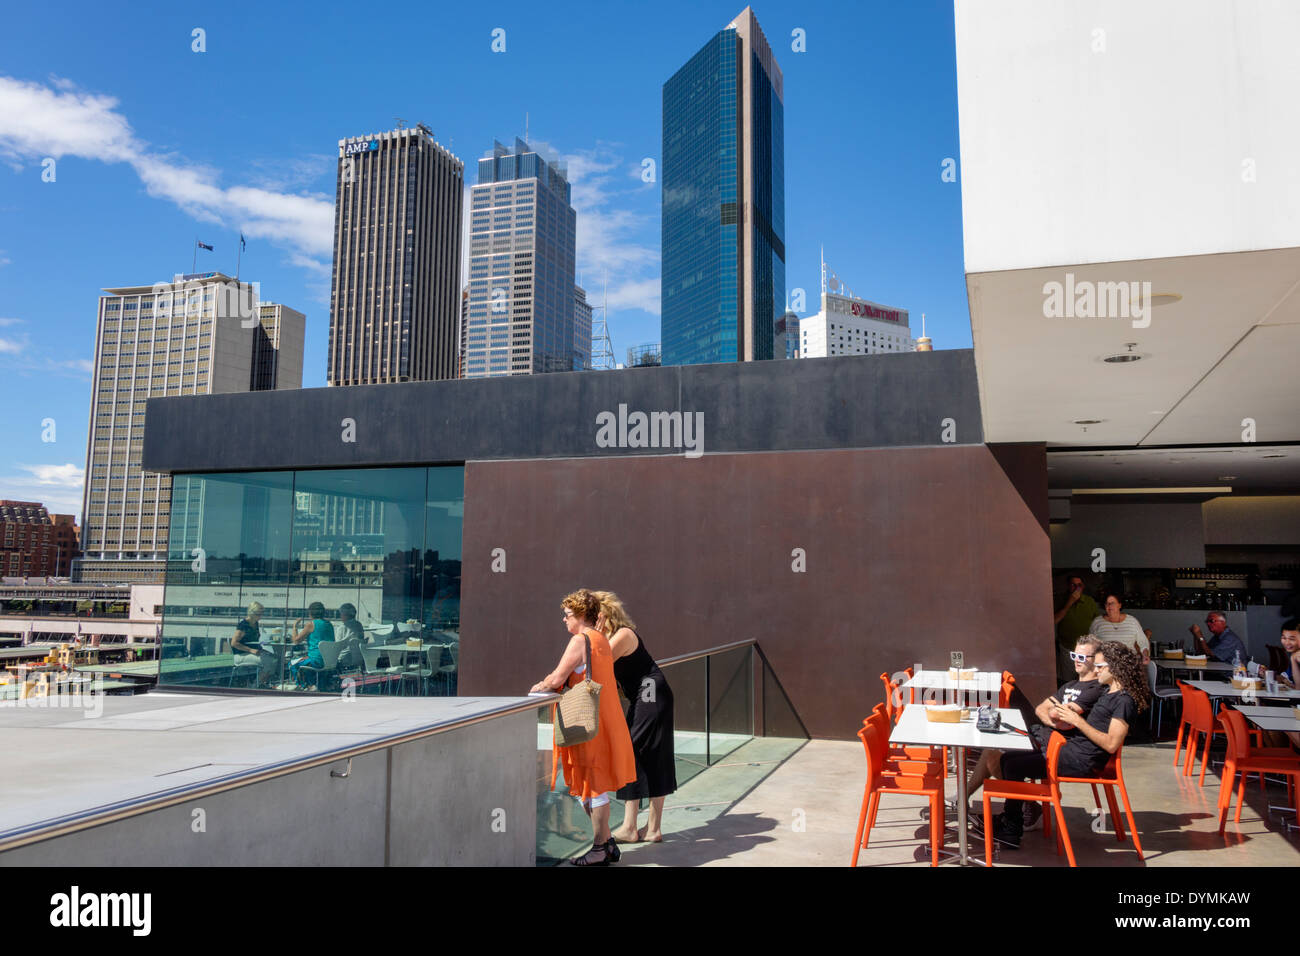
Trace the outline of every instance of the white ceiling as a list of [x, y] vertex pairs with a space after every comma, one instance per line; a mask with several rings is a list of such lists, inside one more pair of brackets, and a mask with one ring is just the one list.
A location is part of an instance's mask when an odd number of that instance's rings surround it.
[[1193, 487], [1231, 487], [1234, 493], [1250, 492], [1295, 493], [1300, 489], [1300, 446], [1255, 445], [1230, 448], [1141, 448], [1137, 449], [1049, 451], [1047, 457], [1049, 487], [1055, 489]]
[[[968, 274], [967, 283], [986, 442], [1043, 442], [1065, 446], [1236, 445], [1243, 442], [1242, 419], [1254, 419], [1256, 443], [1300, 441], [1300, 247], [1209, 255]], [[1045, 282], [1065, 282], [1068, 271], [1076, 282], [1150, 282], [1152, 294], [1178, 293], [1181, 300], [1152, 309], [1149, 328], [1133, 328], [1131, 318], [1045, 318]], [[1100, 359], [1129, 349], [1145, 358], [1126, 364], [1106, 364]], [[1078, 419], [1101, 419], [1102, 423], [1085, 427], [1072, 423]]]

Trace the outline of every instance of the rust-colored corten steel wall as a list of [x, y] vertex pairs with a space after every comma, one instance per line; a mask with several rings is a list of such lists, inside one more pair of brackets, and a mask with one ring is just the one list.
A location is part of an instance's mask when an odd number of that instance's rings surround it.
[[[1054, 666], [1045, 450], [1039, 445], [970, 445], [721, 455], [474, 462], [466, 466], [460, 693], [466, 695], [521, 694], [553, 667], [568, 637], [561, 623], [560, 600], [579, 586], [614, 589], [623, 597], [654, 657], [663, 658], [751, 637], [757, 639], [802, 721], [814, 737], [851, 738], [884, 691], [877, 675], [919, 662], [946, 666], [950, 650], [963, 649], [969, 667], [1011, 669], [1034, 701], [1053, 689]], [[492, 572], [493, 550], [504, 549], [505, 573]], [[795, 548], [805, 554], [806, 572], [792, 571]]]

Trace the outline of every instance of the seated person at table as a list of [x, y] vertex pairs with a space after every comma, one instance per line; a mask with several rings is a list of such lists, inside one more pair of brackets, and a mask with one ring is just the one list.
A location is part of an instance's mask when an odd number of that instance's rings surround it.
[[[1107, 640], [1094, 653], [1093, 664], [1104, 690], [1085, 718], [1074, 709], [1059, 702], [1049, 707], [1047, 715], [1052, 722], [1062, 721], [1080, 732], [1068, 737], [1058, 756], [1058, 775], [1064, 777], [1095, 777], [1104, 769], [1111, 756], [1121, 748], [1135, 716], [1147, 708], [1150, 696], [1145, 669], [1139, 654], [1121, 643]], [[1007, 752], [1001, 759], [1002, 779], [1020, 781], [1047, 778], [1046, 753], [1045, 751]], [[994, 837], [1007, 848], [1018, 849], [1023, 831], [1023, 807], [1021, 801], [1008, 800], [1001, 815], [994, 821]]]
[[339, 670], [364, 669], [364, 661], [360, 648], [366, 644], [366, 636], [362, 627], [356, 619], [356, 607], [350, 603], [344, 603], [339, 606], [340, 624], [336, 631], [336, 639], [341, 647], [337, 665]]
[[258, 665], [257, 686], [266, 686], [277, 670], [279, 661], [274, 649], [261, 647], [259, 622], [265, 608], [260, 602], [254, 601], [248, 606], [246, 618], [235, 625], [235, 633], [231, 640], [232, 651], [236, 654], [251, 654], [257, 658]]
[[[1029, 731], [1041, 753], [1046, 754], [1048, 742], [1054, 730], [1059, 731], [1068, 738], [1080, 732], [1064, 721], [1053, 721], [1050, 715], [1051, 709], [1058, 704], [1068, 706], [1085, 718], [1103, 691], [1093, 664], [1094, 654], [1102, 642], [1092, 634], [1079, 637], [1070, 658], [1078, 679], [1064, 683], [1055, 694], [1042, 701], [1034, 711], [1036, 720], [1030, 723]], [[987, 778], [1002, 779], [1001, 762], [1004, 756], [1002, 750], [986, 749], [981, 754], [979, 761], [968, 782], [968, 793], [973, 795]], [[1041, 818], [1041, 805], [1026, 802], [1027, 817], [1025, 824], [1027, 828], [1034, 829]], [[982, 822], [982, 812], [969, 815], [970, 820]]]
[[1282, 623], [1281, 630], [1280, 643], [1288, 659], [1287, 667], [1277, 675], [1279, 682], [1290, 688], [1296, 688], [1297, 658], [1300, 654], [1300, 619], [1292, 619]]
[[1221, 612], [1212, 611], [1207, 614], [1206, 623], [1212, 635], [1210, 641], [1206, 641], [1199, 625], [1192, 625], [1190, 629], [1195, 637], [1198, 651], [1222, 662], [1232, 663], [1235, 655], [1239, 655], [1243, 664], [1247, 661], [1248, 655], [1243, 642], [1227, 625], [1226, 618]]
[[324, 619], [325, 609], [323, 604], [318, 601], [310, 604], [307, 610], [311, 620], [304, 624], [303, 619], [298, 619], [295, 624], [295, 632], [292, 639], [294, 643], [301, 643], [306, 639], [308, 651], [306, 656], [295, 661], [290, 666], [290, 672], [301, 690], [304, 686], [299, 669], [305, 664], [318, 669], [324, 667], [324, 662], [319, 650], [319, 644], [323, 641], [334, 641], [334, 633], [332, 624]]

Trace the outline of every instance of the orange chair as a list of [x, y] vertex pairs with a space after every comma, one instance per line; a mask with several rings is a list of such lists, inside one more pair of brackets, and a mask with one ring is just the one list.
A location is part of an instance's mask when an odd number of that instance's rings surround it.
[[[887, 759], [892, 766], [886, 768], [892, 772], [915, 773], [922, 772], [926, 773], [935, 772], [946, 777], [945, 768], [934, 748], [923, 746], [913, 746], [888, 744]], [[877, 704], [869, 717], [864, 719], [863, 724], [874, 726], [880, 735], [888, 742], [891, 726], [883, 704]]]
[[1238, 804], [1234, 816], [1234, 823], [1239, 823], [1247, 776], [1251, 773], [1260, 772], [1262, 782], [1264, 772], [1287, 776], [1288, 794], [1300, 818], [1300, 803], [1296, 799], [1297, 785], [1300, 780], [1300, 760], [1290, 748], [1256, 748], [1251, 746], [1248, 726], [1243, 715], [1235, 709], [1226, 708], [1219, 714], [1228, 739], [1228, 750], [1223, 771], [1218, 805], [1220, 834], [1224, 832], [1236, 774], [1241, 772], [1241, 779], [1237, 787]]
[[1214, 714], [1210, 698], [1207, 693], [1188, 686], [1186, 692], [1184, 715], [1189, 730], [1187, 742], [1188, 748], [1184, 762], [1183, 775], [1190, 777], [1199, 741], [1198, 734], [1204, 734], [1204, 745], [1201, 755], [1201, 766], [1198, 785], [1203, 786], [1211, 740], [1215, 735], [1224, 733], [1223, 726], [1218, 717]]
[[1137, 855], [1140, 860], [1144, 860], [1139, 838], [1122, 772], [1122, 754], [1123, 744], [1111, 757], [1099, 777], [1058, 777], [1059, 784], [1074, 783], [1091, 785], [1095, 802], [1100, 809], [1101, 805], [1097, 787], [1104, 787], [1118, 842], [1125, 842], [1124, 827], [1119, 815], [1115, 799], [1115, 789], [1119, 791]]
[[[902, 690], [900, 682], [892, 680], [883, 672], [880, 676], [886, 690], [886, 698], [884, 706], [891, 726], [896, 723], [904, 708], [908, 705], [902, 701]], [[931, 759], [933, 755], [933, 748], [916, 746], [909, 746], [902, 748], [907, 751], [907, 758], [912, 760]], [[943, 760], [942, 774], [946, 779], [947, 759], [947, 747], [942, 749]], [[887, 729], [883, 735], [887, 740], [889, 735]]]
[[[1183, 745], [1184, 730], [1191, 727], [1191, 710], [1192, 706], [1190, 698], [1193, 689], [1181, 680], [1177, 680], [1176, 683], [1182, 695], [1181, 719], [1179, 724], [1176, 742], [1176, 748], [1173, 763], [1174, 767], [1178, 766], [1179, 754]], [[1187, 739], [1188, 748], [1192, 746], [1192, 737], [1189, 732]]]
[[[1040, 783], [992, 779], [985, 781], [983, 788], [983, 812], [986, 864], [991, 867], [993, 863], [993, 828], [990, 802], [992, 798], [1012, 799], [1050, 804], [1057, 821], [1057, 842], [1058, 856], [1063, 846], [1070, 867], [1075, 867], [1076, 863], [1069, 837], [1064, 821], [1057, 770], [1059, 752], [1066, 739], [1059, 733], [1053, 733], [1049, 743], [1047, 755], [1047, 781]], [[1044, 806], [1043, 829], [1045, 838], [1051, 838], [1051, 817]]]
[[[1199, 776], [1199, 785], [1203, 786], [1212, 736], [1226, 733], [1221, 718], [1214, 713], [1212, 701], [1206, 692], [1187, 686], [1184, 710], [1185, 719], [1190, 717], [1188, 743], [1188, 750], [1185, 760], [1183, 774], [1190, 777], [1194, 759], [1196, 734], [1203, 733], [1205, 742], [1201, 757], [1201, 768]], [[1252, 740], [1257, 744], [1262, 744], [1262, 732], [1257, 729], [1248, 729], [1248, 740]], [[1264, 781], [1261, 775], [1261, 788]]]
[[938, 865], [939, 852], [943, 845], [944, 829], [943, 778], [937, 775], [920, 775], [900, 774], [891, 776], [884, 773], [887, 757], [887, 741], [872, 722], [866, 722], [857, 734], [864, 743], [868, 770], [851, 863], [856, 868], [860, 850], [867, 847], [871, 829], [874, 825], [882, 794], [897, 794], [911, 796], [923, 796], [929, 798], [932, 867]]
[[1011, 704], [1010, 701], [1011, 695], [1015, 688], [1015, 679], [1011, 672], [1007, 671], [1003, 671], [1000, 691], [998, 701], [998, 707], [1002, 709], [1010, 708]]

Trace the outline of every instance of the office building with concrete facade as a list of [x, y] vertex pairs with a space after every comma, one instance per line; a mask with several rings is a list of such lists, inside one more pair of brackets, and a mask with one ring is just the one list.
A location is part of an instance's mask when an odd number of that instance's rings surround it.
[[436, 142], [426, 126], [339, 140], [327, 381], [331, 386], [456, 378], [457, 373], [461, 240], [464, 171], [462, 162]]
[[176, 276], [171, 282], [107, 289], [99, 299], [83, 508], [82, 554], [73, 573], [86, 582], [151, 583], [162, 579], [168, 537], [171, 478], [144, 470], [141, 459], [147, 399], [168, 395], [198, 395], [249, 391], [257, 387], [299, 388], [301, 384], [303, 333], [302, 313], [273, 304], [266, 308], [257, 302], [254, 287], [218, 272]]
[[471, 191], [468, 321], [463, 378], [477, 378], [574, 370], [577, 339], [575, 332], [575, 286], [576, 212], [572, 206], [566, 169], [557, 161], [546, 158], [519, 138], [512, 148], [496, 142], [491, 154], [478, 162], [478, 182]]

